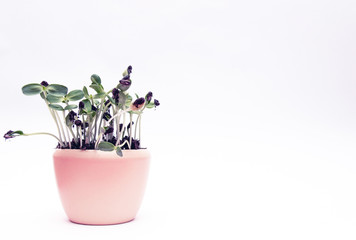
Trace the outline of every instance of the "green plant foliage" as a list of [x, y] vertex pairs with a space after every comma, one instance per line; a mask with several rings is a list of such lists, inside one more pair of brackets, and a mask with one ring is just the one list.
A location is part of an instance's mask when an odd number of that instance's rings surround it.
[[68, 105], [63, 109], [68, 110], [72, 110], [77, 108], [79, 106], [75, 105]]
[[[49, 84], [45, 80], [38, 84], [36, 83], [28, 84], [22, 87], [22, 92], [26, 95], [35, 95], [39, 94], [46, 104], [55, 123], [58, 131], [58, 135], [42, 132], [25, 134], [21, 131], [9, 131], [5, 133], [4, 138], [9, 139], [18, 136], [26, 136], [42, 134], [50, 135], [58, 140], [58, 148], [65, 149], [98, 149], [104, 151], [115, 151], [118, 156], [123, 156], [123, 150], [130, 149], [141, 149], [141, 119], [144, 109], [149, 108], [155, 108], [160, 105], [158, 101], [150, 102], [152, 98], [152, 92], [147, 93], [145, 98], [141, 98], [135, 93], [137, 99], [133, 103], [133, 98], [127, 91], [132, 83], [131, 78], [132, 68], [130, 65], [123, 74], [123, 78], [114, 84], [118, 86], [105, 93], [101, 78], [95, 74], [91, 75], [90, 90], [85, 86], [80, 90], [73, 90], [68, 92], [68, 87], [57, 84]], [[59, 115], [56, 111], [63, 112]], [[138, 123], [133, 126], [133, 122]]]
[[84, 96], [84, 94], [82, 90], [72, 90], [74, 91], [70, 91], [67, 95], [66, 98], [70, 101], [76, 101], [81, 100]]
[[88, 99], [89, 98], [89, 94], [86, 86], [84, 86], [83, 89], [84, 97]]
[[116, 154], [121, 157], [123, 157], [123, 153], [120, 147], [118, 145], [116, 148]]
[[85, 99], [82, 101], [84, 104], [84, 109], [87, 113], [91, 111], [92, 109], [92, 105], [90, 101], [91, 100]]
[[23, 131], [19, 130], [15, 131], [11, 134], [16, 135], [24, 135]]
[[147, 106], [145, 107], [150, 109], [155, 107], [154, 103], [152, 102], [151, 102], [146, 105]]
[[110, 96], [108, 95], [107, 97], [112, 104], [115, 104], [115, 100]]
[[96, 94], [92, 97], [95, 99], [101, 99], [105, 97], [106, 95], [106, 93], [105, 92], [101, 92], [101, 93]]
[[126, 94], [122, 91], [120, 91], [119, 94], [119, 105], [124, 106], [122, 105], [126, 104]]
[[89, 87], [93, 89], [98, 93], [102, 93], [104, 90], [102, 86], [94, 83], [89, 86]]
[[91, 79], [92, 82], [98, 85], [101, 85], [101, 81], [100, 77], [96, 74], [92, 74]]
[[48, 98], [46, 98], [49, 103], [58, 103], [62, 102], [64, 98], [61, 96], [57, 96], [52, 94], [48, 94], [47, 97]]
[[49, 107], [55, 110], [60, 111], [64, 111], [63, 107], [61, 105], [55, 104], [49, 104]]
[[42, 92], [43, 90], [43, 86], [39, 84], [35, 83], [31, 84], [28, 84], [22, 87], [22, 91], [24, 95], [29, 95], [27, 96], [36, 95]]
[[115, 150], [115, 145], [109, 142], [108, 142], [103, 141], [99, 143], [98, 148], [99, 150], [104, 151], [111, 151]]
[[62, 85], [56, 84], [50, 84], [47, 88], [48, 93], [56, 96], [65, 96], [67, 94], [68, 90], [68, 88]]
[[74, 124], [73, 123], [70, 119], [70, 114], [66, 114], [68, 115], [65, 117], [65, 120], [66, 126], [70, 127]]

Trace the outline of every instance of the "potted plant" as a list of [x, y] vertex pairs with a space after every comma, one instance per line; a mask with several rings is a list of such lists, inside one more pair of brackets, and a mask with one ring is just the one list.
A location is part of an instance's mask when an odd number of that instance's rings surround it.
[[3, 138], [8, 139], [20, 136], [27, 136], [45, 134], [57, 139], [58, 144], [53, 155], [57, 184], [63, 207], [70, 221], [83, 224], [103, 225], [127, 222], [135, 218], [142, 200], [147, 180], [150, 156], [149, 151], [141, 146], [141, 118], [144, 110], [155, 108], [160, 105], [159, 101], [152, 98], [152, 92], [148, 92], [143, 98], [135, 94], [135, 101], [128, 91], [132, 82], [130, 77], [132, 72], [132, 67], [130, 66], [123, 72], [123, 78], [119, 81], [118, 85], [109, 91], [105, 91], [99, 76], [94, 73], [91, 77], [91, 83], [89, 87], [94, 90], [92, 95], [84, 85], [83, 90], [76, 90], [68, 91], [67, 87], [57, 84], [49, 84], [45, 82], [29, 84], [22, 87], [22, 92], [26, 95], [40, 95], [47, 106], [50, 114], [55, 123], [58, 135], [46, 132], [28, 133], [19, 130], [6, 132]]

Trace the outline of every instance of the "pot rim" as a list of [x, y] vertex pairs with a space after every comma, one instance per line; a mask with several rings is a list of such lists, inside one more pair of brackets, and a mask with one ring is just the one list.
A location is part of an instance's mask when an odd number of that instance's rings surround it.
[[89, 149], [85, 150], [79, 149], [55, 149], [53, 155], [54, 156], [60, 156], [80, 158], [99, 158], [103, 157], [106, 158], [106, 157], [118, 159], [129, 158], [150, 158], [150, 152], [146, 149], [128, 149], [122, 150], [123, 154], [123, 157], [118, 156], [115, 151], [103, 151], [95, 149]]

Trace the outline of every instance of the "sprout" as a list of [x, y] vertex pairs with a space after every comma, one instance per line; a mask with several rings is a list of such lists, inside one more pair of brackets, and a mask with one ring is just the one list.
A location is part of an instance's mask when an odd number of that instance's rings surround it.
[[[159, 100], [152, 101], [153, 94], [150, 90], [144, 97], [139, 97], [136, 93], [137, 99], [133, 101], [132, 97], [127, 91], [132, 85], [131, 75], [132, 71], [131, 65], [126, 68], [118, 85], [110, 91], [105, 91], [100, 77], [96, 74], [91, 75], [89, 88], [85, 86], [80, 90], [74, 90], [68, 91], [68, 87], [57, 84], [50, 84], [44, 80], [40, 83], [31, 83], [22, 87], [22, 91], [24, 95], [31, 96], [39, 95], [47, 106], [58, 132], [57, 136], [51, 133], [41, 132], [25, 134], [21, 131], [7, 131], [3, 136], [5, 140], [20, 136], [41, 135], [43, 134], [53, 136], [58, 142], [57, 148], [66, 149], [97, 149], [105, 151], [115, 151], [119, 156], [123, 156], [122, 149], [140, 149], [141, 135], [141, 122], [142, 114], [145, 109], [150, 109], [160, 105]], [[72, 110], [79, 108], [77, 113]], [[96, 91], [91, 93], [87, 90]], [[135, 123], [132, 121], [136, 118]]]

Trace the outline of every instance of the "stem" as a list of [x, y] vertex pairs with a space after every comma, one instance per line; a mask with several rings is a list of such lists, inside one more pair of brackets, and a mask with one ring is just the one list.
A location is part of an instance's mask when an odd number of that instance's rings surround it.
[[[104, 107], [104, 109], [102, 109], [100, 121], [98, 127], [99, 127], [98, 131], [100, 132], [100, 130], [103, 118], [104, 114], [107, 110], [108, 108], [106, 104]], [[97, 131], [97, 130], [96, 128], [95, 131], [95, 135]]]
[[123, 117], [123, 124], [122, 133], [120, 134], [122, 134], [121, 138], [123, 138], [125, 134], [126, 123], [126, 119], [125, 104], [123, 107], [124, 114]]
[[52, 110], [49, 106], [49, 103], [46, 98], [47, 96], [46, 92], [44, 92], [44, 98], [45, 96], [44, 100], [47, 106], [48, 110], [49, 110], [51, 115], [54, 120], [57, 127], [58, 132], [61, 145], [63, 145], [63, 143], [60, 130], [59, 127], [56, 117], [55, 117], [53, 109]]
[[141, 114], [140, 112], [137, 117], [136, 122], [135, 129], [134, 138], [137, 139], [136, 136], [137, 130], [137, 126], [140, 124], [138, 124]]
[[68, 127], [68, 129], [69, 129], [72, 136], [75, 142], [77, 143], [77, 138], [76, 138], [74, 133], [71, 127]]
[[119, 146], [120, 148], [126, 144], [127, 143], [128, 144], [130, 143], [126, 140], [121, 144]]
[[103, 133], [100, 133], [97, 140], [96, 139], [95, 148], [96, 150], [98, 147], [98, 145], [102, 137]]
[[[90, 143], [91, 133], [92, 122], [89, 120], [88, 122], [88, 126], [87, 137], [85, 143], [88, 144]], [[84, 127], [85, 129], [85, 126]]]
[[[100, 122], [101, 124], [102, 118], [104, 113], [103, 108], [105, 102], [104, 102], [106, 95], [105, 96], [105, 97], [101, 99], [101, 103], [100, 108], [96, 115], [95, 122], [94, 137], [94, 141], [96, 141], [97, 127], [97, 120], [100, 115], [101, 115], [101, 119]], [[100, 123], [99, 125], [99, 132], [100, 130]]]
[[81, 126], [78, 127], [79, 131], [79, 135], [80, 137], [79, 136], [80, 145], [80, 149], [82, 149], [82, 135]]
[[53, 134], [45, 132], [37, 132], [35, 133], [23, 134], [23, 136], [27, 136], [38, 135], [48, 135], [53, 137], [58, 140], [58, 141], [62, 148], [63, 147], [65, 146], [63, 144], [58, 137]]
[[67, 143], [67, 141], [63, 126], [61, 120], [60, 122], [60, 118], [56, 110], [55, 112], [54, 112], [58, 120], [61, 130], [63, 134], [64, 142]]
[[[64, 119], [65, 125], [67, 128], [67, 132], [68, 130], [69, 129], [74, 141], [75, 141], [76, 144], [77, 142], [77, 140], [71, 127], [70, 127], [66, 125], [66, 120], [64, 115]], [[69, 105], [67, 101], [66, 103], [67, 107]], [[69, 133], [68, 136], [70, 139]], [[70, 140], [69, 144], [71, 142]]]
[[66, 122], [65, 117], [65, 111], [63, 111], [63, 114], [64, 124], [67, 134], [68, 138], [69, 142], [68, 140], [69, 148], [70, 149], [71, 149], [71, 145], [70, 136], [68, 128], [68, 125], [67, 127], [65, 120]]
[[[118, 117], [119, 121], [122, 113], [124, 114], [123, 117], [123, 124], [122, 129], [119, 133], [119, 135], [116, 143], [115, 146], [118, 146], [120, 143], [121, 135], [123, 135], [125, 127], [126, 122], [125, 119], [126, 113], [125, 106], [123, 106], [123, 109], [121, 113]], [[119, 129], [119, 125], [118, 123], [118, 127]]]
[[120, 120], [122, 112], [120, 112], [120, 109], [116, 115], [116, 119], [117, 131], [117, 140], [115, 145], [117, 146], [120, 142], [121, 131], [122, 131], [124, 127], [124, 125], [120, 131]]
[[129, 149], [131, 149], [132, 139], [132, 114], [130, 111], [130, 126], [129, 141], [130, 141], [129, 144]]
[[[85, 130], [86, 120], [85, 122], [85, 117], [86, 116], [82, 115], [83, 128], [83, 132], [84, 140], [86, 143], [87, 134], [88, 134]], [[81, 142], [82, 140], [82, 135], [80, 140]]]
[[142, 112], [140, 115], [139, 124], [139, 141], [141, 141], [141, 123], [142, 115], [141, 117]]
[[140, 111], [137, 118], [135, 129], [135, 138], [136, 140], [137, 125], [139, 125], [139, 140], [141, 140], [141, 114], [142, 116], [143, 110], [146, 108], [146, 104]]

